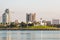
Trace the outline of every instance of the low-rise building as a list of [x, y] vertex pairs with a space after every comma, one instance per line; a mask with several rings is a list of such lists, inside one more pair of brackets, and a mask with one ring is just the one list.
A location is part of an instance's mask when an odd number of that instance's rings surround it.
[[46, 21], [48, 27], [49, 26], [51, 25], [51, 21]]
[[42, 20], [42, 18], [40, 18], [40, 25], [45, 26], [46, 24], [46, 20]]
[[53, 19], [52, 21], [52, 25], [58, 25], [59, 23], [59, 19]]

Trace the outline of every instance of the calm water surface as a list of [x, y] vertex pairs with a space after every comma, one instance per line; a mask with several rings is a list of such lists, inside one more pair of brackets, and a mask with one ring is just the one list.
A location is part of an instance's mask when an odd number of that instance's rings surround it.
[[0, 40], [60, 40], [60, 31], [39, 31], [41, 30], [37, 31], [29, 31], [25, 30], [27, 31], [17, 30], [12, 30], [14, 31], [10, 30], [0, 30]]

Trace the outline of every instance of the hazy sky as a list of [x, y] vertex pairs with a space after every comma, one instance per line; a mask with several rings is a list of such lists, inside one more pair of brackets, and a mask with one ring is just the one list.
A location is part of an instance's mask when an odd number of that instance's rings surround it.
[[[17, 19], [21, 22], [21, 21], [25, 21], [26, 19], [26, 13], [36, 13], [36, 20], [40, 20], [38, 19], [41, 18], [48, 20], [54, 19], [57, 18], [55, 19], [60, 19], [60, 0], [0, 0], [0, 16], [2, 16], [2, 14], [3, 14], [5, 9], [8, 8], [10, 9], [11, 19], [13, 21]], [[1, 18], [0, 17], [0, 19], [1, 19]]]

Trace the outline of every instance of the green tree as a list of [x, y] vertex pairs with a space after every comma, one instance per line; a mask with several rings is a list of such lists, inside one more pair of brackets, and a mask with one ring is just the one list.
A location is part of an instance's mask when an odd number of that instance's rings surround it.
[[20, 25], [23, 29], [24, 28], [27, 26], [26, 23], [22, 22], [21, 21]]

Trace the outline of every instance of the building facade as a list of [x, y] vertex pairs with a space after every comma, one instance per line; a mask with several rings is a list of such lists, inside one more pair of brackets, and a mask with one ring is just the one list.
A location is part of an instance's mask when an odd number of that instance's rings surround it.
[[58, 25], [59, 23], [59, 19], [53, 19], [52, 22], [53, 26], [54, 24]]
[[40, 20], [40, 25], [45, 26], [47, 26], [45, 25], [47, 24], [45, 19], [44, 21], [41, 17]]
[[10, 16], [9, 9], [6, 9], [2, 16], [2, 23], [5, 24], [10, 24]]
[[51, 21], [46, 21], [48, 27], [49, 26], [51, 25]]
[[33, 13], [28, 14], [27, 12], [26, 16], [26, 20], [27, 24], [29, 22], [34, 22], [36, 19], [36, 13], [32, 14]]

